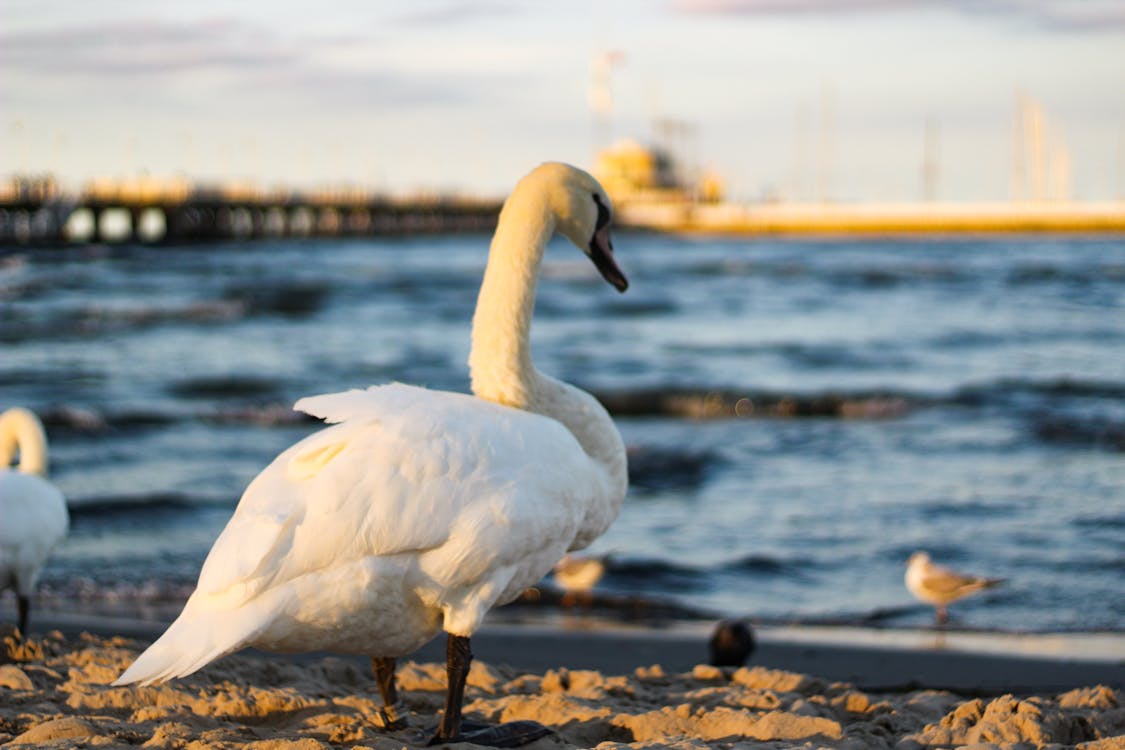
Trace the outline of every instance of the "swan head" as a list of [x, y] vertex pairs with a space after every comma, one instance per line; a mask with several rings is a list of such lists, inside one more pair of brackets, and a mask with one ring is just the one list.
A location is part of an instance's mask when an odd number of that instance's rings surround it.
[[628, 281], [615, 261], [611, 236], [612, 204], [606, 192], [594, 177], [582, 170], [566, 164], [550, 162], [539, 166], [532, 174], [546, 178], [552, 188], [549, 193], [551, 206], [556, 222], [556, 230], [569, 239], [590, 258], [605, 280], [622, 293], [628, 288]]

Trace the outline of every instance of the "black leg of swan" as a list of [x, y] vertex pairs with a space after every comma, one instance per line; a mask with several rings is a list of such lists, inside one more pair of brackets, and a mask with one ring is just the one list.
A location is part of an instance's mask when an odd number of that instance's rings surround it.
[[376, 680], [383, 702], [383, 707], [380, 713], [380, 719], [384, 728], [393, 730], [404, 728], [406, 723], [403, 707], [399, 704], [396, 685], [396, 659], [391, 657], [372, 657], [371, 662]]
[[471, 665], [472, 655], [469, 638], [450, 634], [447, 639], [446, 659], [448, 685], [445, 710], [437, 732], [429, 742], [430, 746], [461, 740], [461, 713], [464, 688]]
[[449, 634], [447, 642], [447, 672], [448, 682], [446, 706], [439, 728], [428, 744], [432, 746], [455, 742], [464, 742], [501, 748], [511, 748], [523, 746], [552, 733], [550, 729], [535, 721], [518, 721], [492, 726], [473, 721], [462, 721], [461, 713], [464, 689], [472, 661], [470, 638]]
[[17, 595], [18, 632], [21, 639], [28, 639], [28, 623], [30, 604], [29, 597], [21, 595]]

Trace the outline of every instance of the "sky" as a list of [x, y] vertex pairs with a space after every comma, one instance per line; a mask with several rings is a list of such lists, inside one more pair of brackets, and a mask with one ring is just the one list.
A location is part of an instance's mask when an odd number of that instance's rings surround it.
[[222, 0], [165, 1], [137, 0], [0, 0], [0, 175], [49, 172], [75, 187], [94, 177], [176, 176], [302, 187], [348, 183], [396, 192], [427, 190], [499, 195], [541, 160], [564, 160], [590, 169], [598, 148], [623, 138], [671, 147], [689, 169], [718, 173], [734, 200], [914, 201], [928, 195], [943, 200], [1007, 200], [1013, 193], [1013, 166], [1022, 160], [1025, 176], [1034, 157], [1015, 132], [1016, 113], [1037, 106], [1043, 127], [1040, 153], [1055, 193], [1089, 201], [1125, 198], [1125, 0], [512, 0]]

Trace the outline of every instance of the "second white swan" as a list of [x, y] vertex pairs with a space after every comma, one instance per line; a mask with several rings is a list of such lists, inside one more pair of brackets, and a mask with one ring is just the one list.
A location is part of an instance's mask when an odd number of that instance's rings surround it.
[[[31, 595], [35, 588], [42, 569], [52, 551], [67, 534], [69, 527], [69, 515], [64, 495], [46, 478], [48, 466], [47, 441], [42, 425], [34, 413], [16, 406], [0, 414], [0, 594], [9, 587], [14, 589], [17, 599], [18, 626], [21, 637], [27, 637]], [[18, 452], [19, 464], [14, 469], [10, 465]]]
[[540, 264], [548, 241], [556, 231], [575, 243], [614, 287], [623, 292], [628, 284], [615, 261], [609, 235], [610, 200], [594, 177], [572, 166], [547, 162], [520, 180], [502, 209], [474, 315], [470, 361], [473, 396], [396, 384], [302, 399], [294, 407], [334, 424], [287, 449], [251, 483], [203, 566], [196, 589], [178, 619], [114, 684], [147, 683], [190, 674], [216, 658], [247, 646], [283, 651], [325, 650], [371, 655], [391, 724], [397, 723], [394, 658], [413, 652], [443, 629], [448, 635], [447, 660], [449, 679], [446, 709], [433, 742], [463, 740], [508, 747], [543, 735], [539, 727], [527, 722], [462, 732], [461, 698], [471, 659], [469, 640], [490, 608], [511, 600], [541, 579], [566, 552], [583, 548], [604, 532], [617, 515], [628, 486], [624, 443], [605, 409], [590, 394], [538, 372], [530, 360], [529, 330]]

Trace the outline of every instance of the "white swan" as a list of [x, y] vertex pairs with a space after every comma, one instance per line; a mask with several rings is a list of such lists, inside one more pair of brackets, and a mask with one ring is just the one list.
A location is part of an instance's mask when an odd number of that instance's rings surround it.
[[396, 724], [394, 658], [411, 653], [443, 629], [449, 634], [447, 707], [434, 742], [461, 738], [504, 745], [534, 737], [526, 725], [509, 731], [461, 732], [461, 697], [471, 658], [468, 641], [491, 606], [506, 603], [540, 580], [567, 551], [583, 548], [604, 532], [617, 515], [628, 485], [624, 444], [608, 414], [590, 394], [536, 371], [530, 357], [529, 330], [542, 254], [551, 235], [558, 231], [587, 253], [605, 278], [622, 292], [628, 284], [614, 261], [609, 234], [609, 199], [591, 175], [568, 165], [547, 162], [520, 180], [501, 211], [473, 320], [470, 366], [474, 396], [395, 384], [301, 399], [294, 407], [334, 424], [288, 448], [252, 481], [205, 562], [196, 589], [178, 619], [113, 684], [149, 683], [192, 673], [218, 657], [247, 646], [283, 651], [325, 650], [371, 655], [387, 711], [386, 721]]
[[[30, 410], [13, 407], [0, 415], [0, 593], [9, 588], [14, 589], [17, 598], [19, 634], [26, 638], [31, 595], [43, 567], [51, 552], [66, 535], [69, 527], [69, 518], [66, 501], [61, 492], [46, 479], [48, 464], [46, 436], [39, 420]], [[10, 468], [18, 451], [18, 469]]]
[[947, 621], [946, 606], [954, 601], [969, 595], [1002, 584], [1005, 579], [987, 578], [959, 573], [942, 566], [933, 563], [928, 553], [920, 550], [912, 554], [908, 560], [905, 576], [905, 585], [916, 598], [935, 607], [936, 621], [939, 626]]

